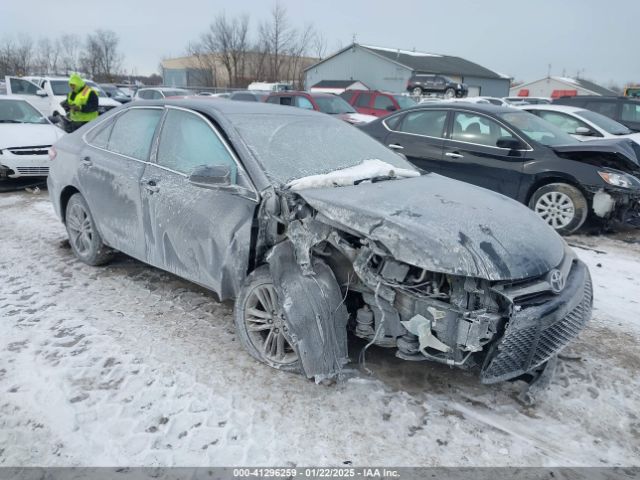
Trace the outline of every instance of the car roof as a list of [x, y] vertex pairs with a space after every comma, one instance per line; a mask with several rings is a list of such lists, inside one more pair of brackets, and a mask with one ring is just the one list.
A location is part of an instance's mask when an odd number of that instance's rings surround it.
[[573, 113], [586, 110], [582, 107], [566, 105], [552, 104], [539, 104], [537, 105], [526, 105], [520, 106], [521, 109], [526, 110], [528, 109], [533, 110], [542, 110], [555, 111], [569, 113]]
[[135, 102], [135, 107], [146, 105], [153, 106], [177, 106], [215, 115], [220, 114], [226, 115], [243, 114], [272, 114], [301, 116], [320, 115], [324, 115], [314, 111], [260, 102], [224, 101], [213, 101], [204, 97], [202, 98], [186, 98], [155, 100], [143, 100]]
[[640, 102], [640, 99], [631, 97], [619, 96], [611, 96], [589, 95], [579, 95], [575, 96], [564, 96], [555, 100], [574, 100], [572, 99], [581, 100], [609, 101], [613, 100], [616, 101], [629, 101]]
[[448, 102], [440, 101], [442, 102], [424, 103], [401, 110], [405, 112], [413, 110], [426, 109], [440, 109], [444, 108], [451, 109], [462, 109], [476, 111], [479, 113], [495, 114], [512, 112], [517, 111], [521, 111], [521, 109], [486, 103], [488, 104], [465, 102]]

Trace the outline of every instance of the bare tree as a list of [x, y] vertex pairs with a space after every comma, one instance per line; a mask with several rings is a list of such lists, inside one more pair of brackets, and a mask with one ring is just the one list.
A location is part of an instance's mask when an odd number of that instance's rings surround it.
[[327, 44], [327, 40], [325, 36], [320, 32], [316, 31], [312, 41], [312, 46], [311, 46], [313, 53], [318, 60], [324, 59], [328, 48]]
[[264, 51], [267, 55], [269, 66], [269, 76], [268, 80], [275, 81], [280, 80], [281, 72], [283, 65], [284, 57], [291, 48], [296, 36], [296, 31], [289, 24], [285, 7], [277, 1], [271, 12], [271, 19], [261, 24], [259, 30], [259, 41], [264, 47]]
[[38, 43], [36, 57], [34, 68], [41, 73], [57, 73], [60, 59], [60, 43], [56, 41], [52, 41], [47, 37], [39, 39]]
[[57, 41], [60, 51], [61, 59], [60, 57], [61, 66], [65, 74], [68, 74], [80, 70], [80, 53], [81, 41], [79, 36], [74, 34], [64, 34]]
[[34, 54], [33, 41], [31, 37], [25, 34], [21, 34], [18, 38], [18, 41], [14, 48], [14, 72], [19, 75], [25, 75], [30, 72]]

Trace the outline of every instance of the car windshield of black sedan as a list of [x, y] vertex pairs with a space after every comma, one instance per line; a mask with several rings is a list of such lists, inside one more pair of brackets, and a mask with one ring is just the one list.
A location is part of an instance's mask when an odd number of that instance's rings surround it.
[[510, 112], [497, 115], [509, 124], [518, 129], [526, 136], [530, 139], [546, 146], [568, 145], [579, 144], [580, 142], [570, 135], [544, 120], [528, 112]]
[[270, 179], [277, 184], [286, 184], [293, 180], [314, 175], [319, 175], [361, 164], [364, 160], [377, 159], [399, 168], [417, 170], [411, 164], [364, 133], [343, 121], [317, 114], [313, 116], [283, 115], [258, 115], [236, 114], [230, 116], [235, 127]]
[[329, 114], [355, 113], [357, 111], [344, 100], [340, 97], [326, 97], [315, 97], [314, 100], [317, 104], [321, 112]]

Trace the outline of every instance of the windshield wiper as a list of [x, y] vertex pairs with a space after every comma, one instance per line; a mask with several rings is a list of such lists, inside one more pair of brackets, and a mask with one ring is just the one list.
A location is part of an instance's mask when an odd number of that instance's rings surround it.
[[16, 120], [0, 120], [0, 123], [18, 123], [16, 124], [24, 123], [24, 122]]
[[386, 176], [377, 176], [359, 179], [355, 181], [354, 180], [354, 185], [357, 185], [361, 183], [366, 182], [376, 183], [382, 181], [392, 180], [396, 180], [400, 177], [394, 176], [384, 175]]

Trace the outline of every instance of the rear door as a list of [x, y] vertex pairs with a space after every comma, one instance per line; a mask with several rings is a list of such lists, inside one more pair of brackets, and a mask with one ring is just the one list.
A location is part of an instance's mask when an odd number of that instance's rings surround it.
[[405, 155], [408, 160], [421, 169], [440, 173], [446, 164], [442, 158], [445, 131], [447, 123], [448, 110], [425, 109], [410, 111], [399, 119], [395, 116], [384, 122], [391, 131], [386, 138], [385, 144], [390, 148]]
[[443, 173], [447, 176], [496, 191], [513, 198], [518, 196], [526, 153], [520, 150], [515, 151], [497, 147], [497, 142], [500, 138], [521, 140], [504, 125], [485, 115], [469, 111], [453, 111], [449, 128], [451, 132], [448, 139], [444, 141], [443, 154], [444, 166]]
[[[27, 100], [42, 113], [46, 116], [52, 115], [49, 96], [39, 86], [32, 82], [18, 77], [10, 76], [5, 76], [6, 83], [7, 95], [12, 95]], [[38, 92], [42, 93], [38, 96]]]
[[[238, 159], [215, 126], [203, 116], [190, 110], [168, 107], [159, 137], [154, 162], [147, 165], [141, 182], [144, 217], [144, 230], [148, 252], [147, 262], [212, 289], [224, 298], [233, 296], [239, 285], [233, 283], [246, 276], [251, 240], [251, 229], [258, 197]], [[231, 186], [199, 186], [190, 182], [189, 176], [195, 167], [227, 165], [231, 170]]]
[[145, 262], [146, 256], [145, 240], [143, 232], [140, 181], [149, 158], [153, 138], [163, 111], [162, 107], [133, 107], [104, 124], [91, 131], [87, 137], [89, 144], [81, 153], [80, 165], [78, 169], [78, 179], [80, 187], [98, 224], [99, 231], [106, 243], [114, 248]]

